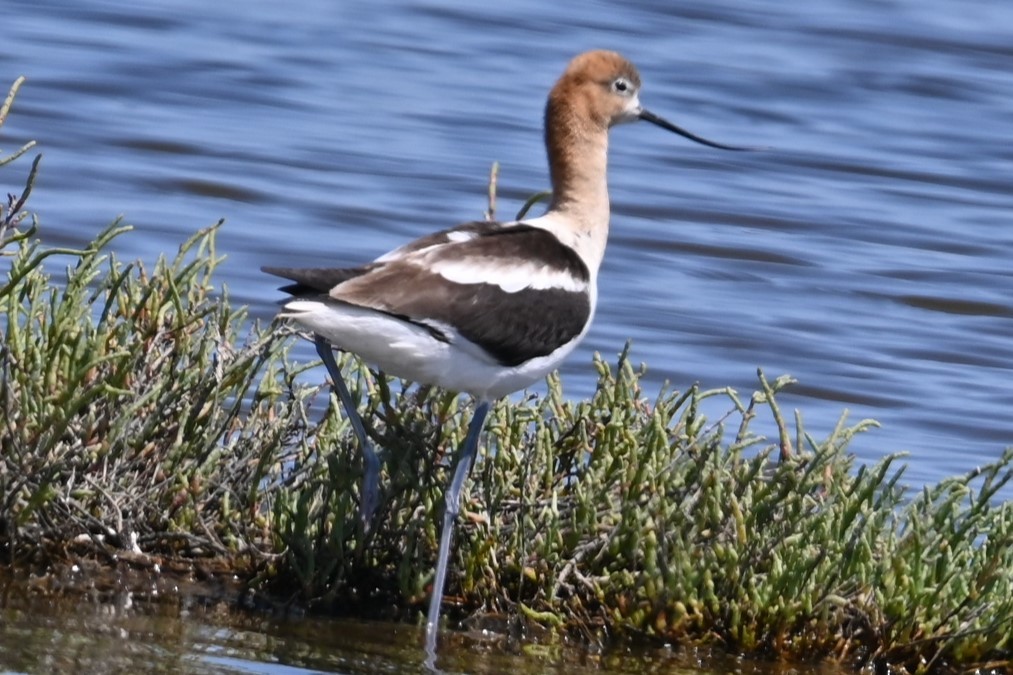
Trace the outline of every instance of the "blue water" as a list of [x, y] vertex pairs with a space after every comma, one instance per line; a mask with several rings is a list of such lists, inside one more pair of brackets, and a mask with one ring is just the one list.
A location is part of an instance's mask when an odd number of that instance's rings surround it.
[[[152, 262], [199, 228], [225, 217], [218, 250], [229, 256], [220, 276], [234, 299], [265, 320], [274, 312], [275, 281], [257, 272], [261, 264], [350, 265], [372, 258], [410, 237], [482, 215], [489, 165], [500, 161], [500, 215], [510, 216], [530, 193], [547, 187], [540, 126], [544, 96], [571, 56], [588, 48], [618, 48], [639, 65], [646, 84], [641, 98], [648, 108], [716, 141], [772, 147], [761, 154], [724, 153], [688, 143], [643, 124], [613, 131], [610, 176], [614, 213], [595, 326], [564, 370], [566, 392], [581, 397], [593, 388], [592, 352], [613, 357], [631, 337], [634, 358], [649, 363], [647, 392], [669, 380], [676, 388], [733, 386], [748, 397], [759, 366], [771, 377], [789, 372], [802, 382], [780, 398], [787, 413], [798, 407], [814, 437], [826, 436], [845, 407], [854, 421], [871, 416], [884, 424], [851, 446], [865, 462], [899, 450], [911, 451], [907, 484], [915, 487], [994, 459], [1013, 439], [1013, 7], [1007, 0], [820, 0], [806, 4], [712, 1], [619, 3], [303, 0], [292, 2], [129, 2], [5, 0], [0, 41], [0, 84], [29, 77], [0, 139], [5, 152], [34, 137], [45, 156], [31, 207], [41, 215], [41, 236], [51, 245], [82, 245], [120, 213], [137, 231], [117, 242], [119, 254]], [[171, 628], [113, 624], [110, 650], [94, 662], [71, 639], [70, 663], [101, 663], [121, 645], [132, 669], [185, 655], [182, 671], [297, 672], [320, 668], [357, 672], [418, 662], [417, 653], [394, 659], [390, 645], [419, 637], [351, 638], [358, 656], [299, 657], [348, 631], [327, 629], [311, 638], [257, 626], [237, 632], [185, 618]], [[79, 630], [59, 619], [49, 628], [26, 627], [61, 664], [64, 636]], [[3, 190], [19, 192], [28, 160], [0, 171]], [[556, 673], [555, 666], [528, 659], [509, 669]], [[181, 635], [145, 653], [151, 634]], [[241, 647], [262, 643], [270, 647], [254, 655]], [[479, 653], [458, 667], [481, 668]], [[32, 659], [7, 665], [33, 670]]]
[[[1002, 0], [922, 0], [888, 1], [824, 0], [803, 5], [750, 2], [499, 3], [491, 7], [460, 1], [132, 2], [6, 0], [0, 48], [0, 80], [29, 77], [0, 140], [5, 151], [33, 137], [46, 157], [31, 205], [41, 216], [43, 239], [52, 244], [82, 244], [120, 213], [138, 230], [117, 243], [122, 255], [152, 261], [195, 230], [224, 216], [222, 283], [259, 318], [272, 315], [276, 282], [257, 271], [261, 264], [349, 265], [372, 258], [410, 237], [482, 215], [489, 166], [500, 161], [500, 215], [510, 216], [530, 193], [547, 187], [540, 126], [544, 95], [571, 56], [590, 47], [618, 48], [641, 67], [645, 106], [710, 139], [773, 148], [756, 154], [725, 153], [691, 144], [647, 125], [618, 128], [612, 134], [610, 177], [614, 213], [595, 326], [565, 368], [565, 390], [577, 398], [593, 388], [592, 352], [611, 358], [632, 338], [634, 358], [649, 364], [648, 391], [668, 380], [676, 388], [733, 386], [745, 396], [755, 388], [755, 368], [801, 380], [780, 401], [787, 410], [799, 408], [813, 436], [824, 437], [846, 407], [852, 420], [875, 417], [884, 427], [859, 438], [852, 447], [865, 462], [899, 450], [911, 451], [908, 484], [916, 486], [991, 460], [1013, 439], [1013, 4]], [[4, 190], [19, 190], [26, 160], [2, 171]]]

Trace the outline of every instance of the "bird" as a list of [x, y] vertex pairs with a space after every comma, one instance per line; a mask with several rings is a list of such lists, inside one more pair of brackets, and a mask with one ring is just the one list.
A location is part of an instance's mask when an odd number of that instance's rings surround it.
[[754, 149], [714, 142], [693, 134], [644, 108], [640, 102], [641, 78], [636, 66], [616, 51], [592, 50], [573, 57], [549, 93], [544, 112], [544, 136], [552, 191], [545, 214], [510, 222], [472, 221], [418, 238], [360, 266], [336, 268], [297, 268], [263, 267], [263, 271], [291, 282], [279, 289], [289, 294], [279, 315], [312, 332], [314, 342], [359, 443], [364, 462], [359, 517], [368, 528], [379, 498], [380, 458], [369, 442], [334, 357], [334, 349], [349, 352], [390, 375], [473, 397], [476, 405], [445, 496], [445, 508], [426, 624], [425, 648], [431, 664], [435, 662], [439, 619], [455, 522], [459, 512], [461, 492], [473, 466], [486, 417], [494, 401], [536, 383], [558, 367], [583, 339], [593, 321], [598, 293], [598, 274], [606, 248], [611, 217], [606, 174], [609, 133], [611, 127], [642, 120], [706, 146], [733, 151]]

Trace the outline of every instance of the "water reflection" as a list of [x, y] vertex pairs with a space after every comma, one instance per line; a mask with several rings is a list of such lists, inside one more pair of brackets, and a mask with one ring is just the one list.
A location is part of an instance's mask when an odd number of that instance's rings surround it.
[[[356, 675], [423, 672], [422, 628], [407, 625], [287, 615], [283, 616], [231, 609], [226, 601], [206, 596], [169, 595], [160, 599], [134, 600], [126, 593], [107, 604], [80, 597], [28, 597], [0, 580], [0, 588], [4, 588], [0, 619], [0, 670], [31, 673], [90, 673], [101, 672], [295, 675], [300, 673], [329, 672]], [[698, 675], [735, 672], [750, 675], [786, 675], [793, 672], [841, 675], [846, 672], [828, 664], [799, 664], [769, 663], [691, 649], [675, 650], [662, 646], [639, 645], [606, 652], [590, 651], [556, 637], [518, 643], [498, 633], [443, 632], [438, 667], [446, 672], [482, 674], [521, 673], [525, 675], [604, 672], [611, 673], [679, 673]]]

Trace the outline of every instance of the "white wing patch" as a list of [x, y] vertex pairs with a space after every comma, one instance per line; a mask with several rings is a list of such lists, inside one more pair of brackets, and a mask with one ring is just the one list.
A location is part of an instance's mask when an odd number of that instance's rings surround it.
[[429, 270], [452, 282], [463, 285], [484, 283], [499, 286], [504, 292], [515, 293], [526, 289], [539, 290], [558, 289], [576, 293], [585, 292], [588, 287], [587, 282], [575, 277], [565, 270], [528, 262], [521, 262], [517, 264], [504, 264], [480, 258], [470, 259], [448, 259], [434, 261]]
[[474, 239], [480, 235], [476, 232], [463, 230], [451, 230], [443, 234], [444, 239], [435, 241], [429, 245], [421, 248], [412, 248], [417, 244], [413, 242], [393, 250], [376, 258], [373, 262], [382, 263], [390, 262], [412, 256], [422, 256], [430, 252], [451, 244], [463, 243]]
[[462, 243], [476, 238], [477, 233], [473, 232], [457, 230], [452, 230], [446, 234], [448, 241], [454, 243]]

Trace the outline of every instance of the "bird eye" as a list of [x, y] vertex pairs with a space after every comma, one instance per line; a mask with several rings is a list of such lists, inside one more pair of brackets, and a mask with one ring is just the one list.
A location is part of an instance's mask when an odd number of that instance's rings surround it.
[[612, 86], [613, 91], [623, 94], [627, 94], [632, 90], [632, 86], [630, 82], [624, 77], [620, 77], [613, 81]]

